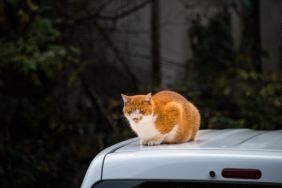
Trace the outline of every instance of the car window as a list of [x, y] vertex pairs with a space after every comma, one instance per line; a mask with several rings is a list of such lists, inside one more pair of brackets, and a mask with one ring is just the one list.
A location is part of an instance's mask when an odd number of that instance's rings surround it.
[[178, 182], [150, 181], [102, 181], [92, 187], [95, 188], [113, 188], [111, 187], [118, 188], [151, 188], [155, 187], [170, 188], [272, 188], [281, 187], [282, 185], [257, 184], [257, 183], [248, 184], [238, 183], [213, 183], [187, 182]]

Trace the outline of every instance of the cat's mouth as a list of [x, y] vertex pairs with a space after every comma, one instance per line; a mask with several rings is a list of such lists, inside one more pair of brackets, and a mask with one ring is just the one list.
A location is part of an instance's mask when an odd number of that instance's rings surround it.
[[136, 117], [134, 119], [133, 117], [133, 121], [136, 123], [137, 123], [142, 120], [143, 117], [137, 117], [139, 118]]

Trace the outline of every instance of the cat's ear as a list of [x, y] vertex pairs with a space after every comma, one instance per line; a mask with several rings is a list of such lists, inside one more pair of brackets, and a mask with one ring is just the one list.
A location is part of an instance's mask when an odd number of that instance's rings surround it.
[[124, 104], [126, 104], [129, 100], [129, 96], [122, 94], [121, 94]]
[[146, 102], [150, 102], [152, 97], [151, 92], [149, 93], [145, 96], [145, 100]]

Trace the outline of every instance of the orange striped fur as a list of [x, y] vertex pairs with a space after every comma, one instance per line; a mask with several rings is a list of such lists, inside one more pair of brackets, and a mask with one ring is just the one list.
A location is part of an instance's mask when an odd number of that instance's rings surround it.
[[144, 95], [140, 95], [128, 96], [121, 94], [124, 102], [123, 112], [125, 116], [128, 120], [132, 129], [140, 138], [141, 144], [146, 145], [158, 145], [162, 143], [166, 143], [170, 144], [175, 143], [181, 143], [194, 140], [200, 125], [200, 115], [197, 108], [190, 102], [181, 95], [175, 92], [169, 91], [161, 91], [152, 96], [151, 97], [151, 93]]

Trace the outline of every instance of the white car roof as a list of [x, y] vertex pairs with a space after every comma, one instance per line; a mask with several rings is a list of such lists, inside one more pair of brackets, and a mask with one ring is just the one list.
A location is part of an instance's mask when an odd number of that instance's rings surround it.
[[[138, 137], [114, 145], [102, 151], [92, 162], [83, 181], [82, 188], [91, 187], [94, 183], [104, 180], [178, 180], [197, 181], [220, 181], [269, 183], [282, 184], [282, 130], [268, 131], [259, 131], [247, 129], [235, 129], [213, 130], [210, 129], [206, 130], [200, 130], [195, 141], [181, 144], [150, 146], [140, 146]], [[222, 171], [227, 168], [238, 169], [257, 169], [262, 172], [260, 179], [241, 179], [223, 178]], [[212, 170], [216, 174], [213, 178], [209, 174]]]
[[140, 146], [138, 141], [133, 142], [127, 145], [116, 150], [115, 152], [125, 152], [157, 150], [167, 150], [171, 149], [176, 150], [187, 150], [192, 149], [196, 150], [218, 149], [222, 150], [226, 149], [239, 150], [251, 150], [268, 151], [273, 150], [278, 151], [282, 151], [282, 130], [268, 131], [259, 131], [248, 129], [232, 129], [216, 130], [209, 129], [205, 130], [200, 130], [194, 142], [189, 142], [181, 144], [167, 145], [162, 145], [150, 147], [146, 146]]

